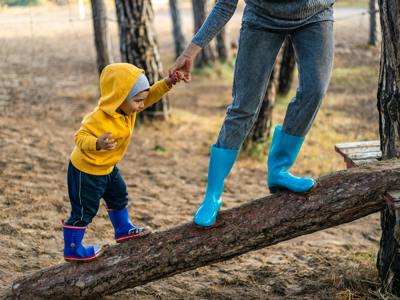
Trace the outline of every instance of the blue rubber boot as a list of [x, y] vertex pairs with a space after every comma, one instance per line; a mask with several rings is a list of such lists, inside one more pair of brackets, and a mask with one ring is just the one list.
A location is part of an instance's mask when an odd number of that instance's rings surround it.
[[119, 210], [107, 209], [109, 217], [113, 225], [114, 229], [114, 236], [117, 243], [121, 243], [134, 238], [142, 234], [143, 228], [139, 228], [133, 225], [129, 217], [128, 213], [128, 209], [126, 207]]
[[222, 203], [221, 195], [224, 188], [224, 179], [229, 173], [237, 157], [239, 150], [218, 148], [214, 144], [211, 148], [211, 150], [208, 173], [208, 183], [205, 197], [200, 207], [194, 217], [194, 224], [204, 227], [209, 227], [214, 225], [218, 211]]
[[292, 166], [297, 158], [299, 152], [304, 141], [304, 138], [285, 133], [282, 126], [276, 126], [275, 129], [268, 157], [268, 186], [271, 193], [277, 192], [281, 190], [289, 190], [293, 192], [305, 192], [311, 190], [315, 183], [315, 179], [304, 177], [297, 177], [292, 175], [288, 171]]
[[89, 246], [82, 245], [82, 241], [87, 227], [81, 227], [64, 224], [63, 226], [64, 240], [64, 259], [67, 261], [89, 261], [94, 259], [100, 255], [101, 247], [97, 245]]

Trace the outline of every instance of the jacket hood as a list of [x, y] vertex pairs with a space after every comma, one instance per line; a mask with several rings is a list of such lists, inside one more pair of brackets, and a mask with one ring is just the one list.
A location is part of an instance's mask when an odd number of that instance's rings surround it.
[[115, 63], [106, 66], [102, 71], [100, 77], [100, 87], [101, 97], [98, 103], [98, 107], [107, 114], [113, 117], [118, 117], [121, 115], [116, 112], [117, 108], [121, 105], [128, 95], [131, 89], [140, 75], [145, 71], [131, 64], [125, 63]]

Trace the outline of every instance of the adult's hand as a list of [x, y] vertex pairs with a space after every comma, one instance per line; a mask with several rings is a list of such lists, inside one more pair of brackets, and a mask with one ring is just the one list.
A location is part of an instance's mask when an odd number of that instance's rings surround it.
[[185, 82], [189, 82], [191, 78], [191, 74], [193, 66], [194, 61], [196, 57], [201, 50], [201, 47], [200, 47], [193, 43], [190, 43], [176, 60], [175, 64], [169, 69], [169, 74], [170, 76], [176, 72], [177, 71], [182, 72], [184, 76], [183, 79]]

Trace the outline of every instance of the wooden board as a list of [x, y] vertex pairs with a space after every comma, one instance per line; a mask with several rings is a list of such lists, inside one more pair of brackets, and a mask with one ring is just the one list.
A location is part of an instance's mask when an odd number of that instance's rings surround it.
[[346, 164], [347, 168], [349, 168], [361, 165], [378, 161], [382, 155], [380, 148], [380, 143], [379, 139], [374, 141], [354, 142], [342, 143], [336, 144], [335, 147], [336, 152], [343, 156], [344, 160]]
[[[354, 142], [340, 143], [335, 145], [335, 151], [342, 155], [346, 164], [347, 168], [358, 166], [375, 162], [381, 159], [382, 154], [380, 148], [380, 143], [379, 139], [374, 141]], [[400, 190], [390, 190], [385, 193], [384, 198], [388, 205], [393, 208], [396, 212], [396, 218], [397, 222], [400, 222], [400, 216], [398, 210], [400, 207]]]

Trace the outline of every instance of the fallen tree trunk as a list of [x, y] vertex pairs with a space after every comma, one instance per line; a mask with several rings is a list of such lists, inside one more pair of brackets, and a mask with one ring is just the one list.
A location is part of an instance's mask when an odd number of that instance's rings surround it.
[[228, 259], [250, 251], [275, 244], [296, 237], [355, 220], [378, 211], [384, 207], [383, 193], [387, 190], [400, 185], [400, 164], [395, 161], [386, 161], [371, 165], [337, 172], [319, 179], [317, 188], [306, 194], [280, 193], [250, 202], [238, 207], [223, 211], [219, 216], [215, 227], [208, 230], [198, 228], [189, 223], [163, 231], [157, 232], [123, 244], [109, 247], [99, 259], [93, 262], [84, 264], [67, 263], [47, 268], [16, 281], [5, 298], [24, 299], [47, 298], [51, 299], [90, 298], [114, 293], [121, 290], [141, 285], [162, 278]]

